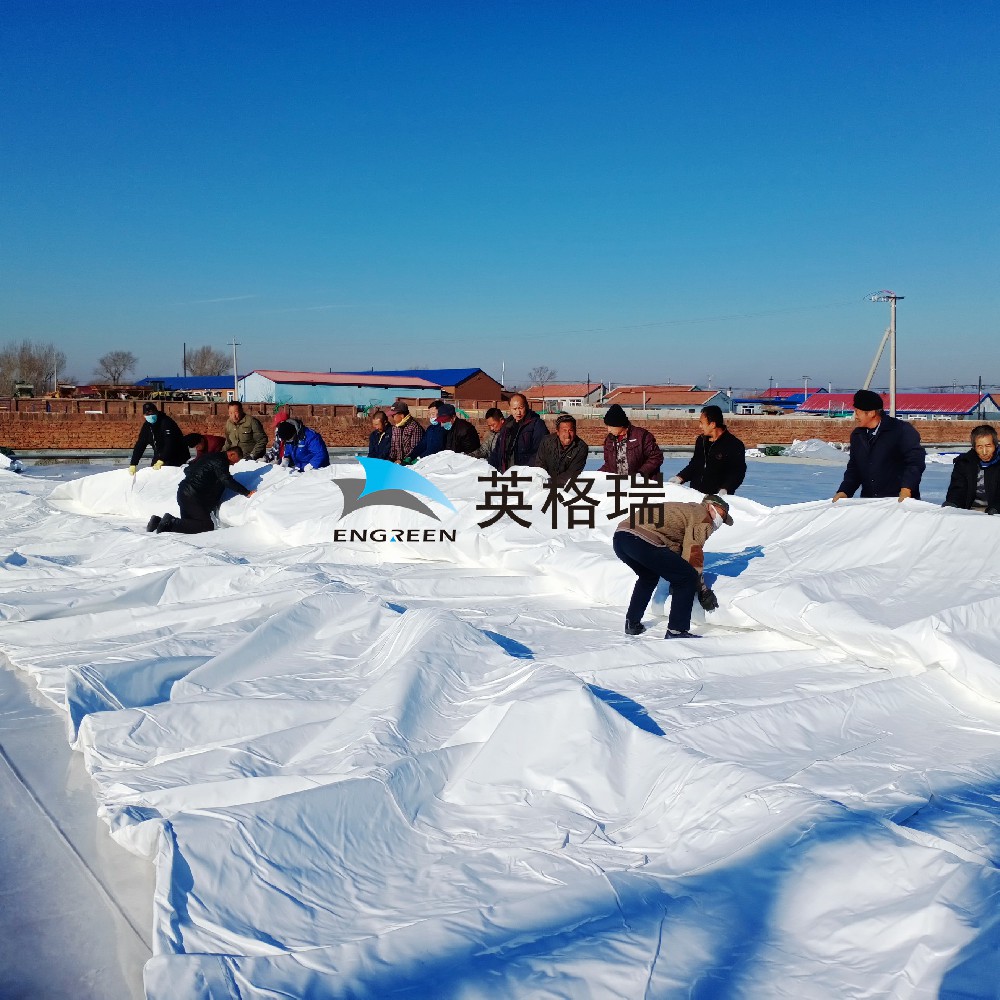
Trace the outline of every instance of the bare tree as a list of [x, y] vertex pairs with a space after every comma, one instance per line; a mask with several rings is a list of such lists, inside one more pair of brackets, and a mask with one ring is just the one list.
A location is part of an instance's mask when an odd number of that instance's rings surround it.
[[557, 371], [544, 365], [540, 365], [530, 370], [528, 374], [529, 381], [532, 386], [544, 386], [548, 383], [553, 381], [557, 376]]
[[12, 342], [0, 351], [0, 395], [8, 396], [12, 395], [14, 382], [29, 383], [33, 385], [36, 393], [42, 394], [54, 388], [54, 382], [58, 374], [66, 366], [66, 355], [52, 344], [38, 344], [26, 339], [19, 342]]
[[96, 377], [102, 378], [113, 384], [120, 384], [125, 375], [134, 370], [138, 362], [138, 358], [131, 351], [121, 350], [116, 350], [107, 353], [98, 359], [97, 367], [95, 373]]
[[208, 346], [203, 346], [193, 350], [187, 354], [187, 371], [194, 376], [222, 376], [230, 373], [232, 369], [232, 358], [225, 352], [218, 351]]

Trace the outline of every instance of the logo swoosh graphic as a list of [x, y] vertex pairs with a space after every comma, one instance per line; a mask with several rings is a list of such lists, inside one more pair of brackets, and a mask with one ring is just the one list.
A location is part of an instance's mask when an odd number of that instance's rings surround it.
[[438, 488], [412, 469], [382, 460], [359, 457], [358, 459], [365, 471], [365, 479], [340, 479], [334, 480], [340, 488], [344, 498], [343, 517], [355, 510], [371, 506], [397, 506], [424, 514], [436, 520], [440, 520], [437, 514], [426, 504], [412, 494], [417, 494], [434, 501], [454, 511], [454, 506]]
[[412, 510], [426, 515], [436, 520], [441, 520], [432, 509], [420, 500], [404, 490], [394, 489], [383, 489], [373, 494], [365, 495], [366, 479], [338, 479], [333, 481], [340, 487], [344, 500], [344, 504], [341, 518], [358, 509], [377, 506], [394, 506]]
[[435, 486], [420, 474], [405, 466], [399, 466], [383, 460], [358, 457], [365, 471], [367, 485], [361, 496], [366, 496], [385, 489], [403, 490], [426, 497], [454, 511], [454, 507], [448, 498]]

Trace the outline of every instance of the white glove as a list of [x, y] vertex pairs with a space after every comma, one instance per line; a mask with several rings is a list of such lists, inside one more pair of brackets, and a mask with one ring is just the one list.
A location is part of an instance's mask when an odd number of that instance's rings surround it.
[[306, 464], [303, 469], [303, 471], [312, 471], [314, 468], [314, 466], [310, 464]]
[[683, 483], [683, 480], [678, 476], [673, 476], [668, 482], [672, 484], [677, 484], [679, 485]]
[[727, 496], [729, 491], [724, 488], [723, 488], [718, 491], [717, 495], [720, 496]]
[[285, 468], [292, 468], [292, 463], [290, 457], [286, 456], [282, 458], [280, 465]]

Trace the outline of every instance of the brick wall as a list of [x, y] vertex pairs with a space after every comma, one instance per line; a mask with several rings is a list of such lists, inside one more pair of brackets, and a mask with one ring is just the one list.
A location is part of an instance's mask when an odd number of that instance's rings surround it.
[[[0, 444], [17, 450], [130, 448], [135, 441], [142, 423], [141, 401], [53, 400], [48, 405], [42, 400], [0, 400]], [[816, 417], [732, 416], [728, 418], [729, 427], [749, 448], [761, 444], [790, 444], [793, 439], [817, 438], [836, 442], [847, 442], [854, 420]], [[366, 444], [371, 425], [366, 417], [358, 417], [351, 406], [297, 405], [292, 407], [292, 414], [320, 432], [330, 447], [361, 447]], [[223, 433], [227, 414], [225, 404], [185, 403], [163, 403], [162, 409], [176, 420], [183, 432]], [[974, 420], [912, 421], [925, 444], [967, 445]], [[650, 419], [646, 424], [662, 446], [692, 445], [698, 432], [697, 421], [689, 417]], [[589, 445], [600, 446], [608, 430], [600, 419], [579, 420], [578, 431]], [[261, 420], [269, 437], [273, 434], [272, 405], [247, 403], [245, 409]], [[482, 410], [470, 411], [481, 434], [485, 429], [481, 417]], [[415, 418], [426, 421], [426, 409], [412, 408]], [[548, 427], [554, 429], [554, 418], [548, 417]]]

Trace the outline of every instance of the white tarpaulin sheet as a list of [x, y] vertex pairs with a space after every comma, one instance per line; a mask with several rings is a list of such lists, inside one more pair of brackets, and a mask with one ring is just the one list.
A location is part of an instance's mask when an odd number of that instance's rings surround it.
[[[417, 467], [452, 501], [438, 521], [397, 507], [369, 506], [340, 519], [344, 499], [335, 479], [364, 477], [356, 462], [300, 475], [243, 462], [235, 473], [259, 493], [223, 504], [220, 531], [198, 536], [144, 534], [148, 515], [171, 510], [180, 470], [113, 471], [45, 488], [0, 472], [0, 651], [66, 713], [68, 737], [84, 755], [101, 813], [119, 844], [156, 865], [153, 955], [144, 975], [149, 998], [346, 997], [997, 997], [1000, 978], [1000, 519], [896, 500], [817, 502], [771, 509], [734, 496], [734, 525], [712, 535], [706, 565], [721, 603], [699, 640], [663, 642], [662, 623], [636, 639], [621, 634], [633, 576], [611, 553], [612, 505], [603, 476], [595, 476], [596, 528], [553, 526], [538, 472], [523, 493], [525, 528], [506, 516], [485, 529], [485, 464], [446, 454]], [[350, 541], [350, 529], [402, 529], [402, 540]], [[454, 532], [454, 540], [424, 541], [427, 527]], [[667, 499], [696, 500], [688, 489], [666, 486]]]

